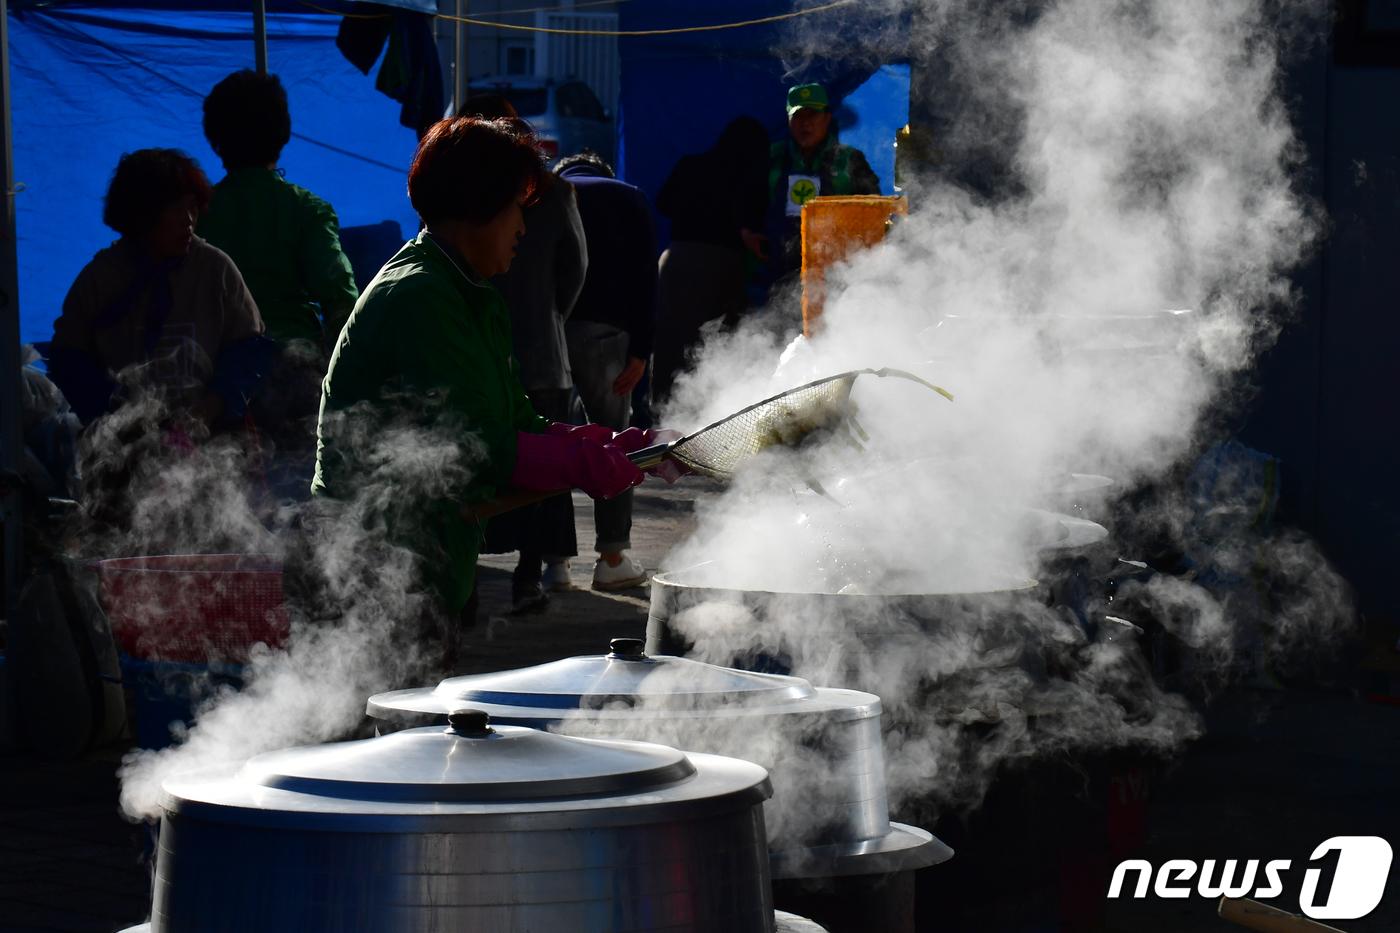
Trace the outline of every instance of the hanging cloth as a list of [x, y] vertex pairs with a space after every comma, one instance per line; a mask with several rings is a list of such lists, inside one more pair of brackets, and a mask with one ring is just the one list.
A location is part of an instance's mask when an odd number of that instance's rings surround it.
[[431, 124], [441, 118], [445, 105], [442, 88], [442, 76], [431, 16], [425, 13], [360, 1], [340, 25], [336, 43], [343, 55], [367, 76], [388, 40], [388, 47], [376, 80], [376, 89], [402, 104], [399, 123], [421, 134]]

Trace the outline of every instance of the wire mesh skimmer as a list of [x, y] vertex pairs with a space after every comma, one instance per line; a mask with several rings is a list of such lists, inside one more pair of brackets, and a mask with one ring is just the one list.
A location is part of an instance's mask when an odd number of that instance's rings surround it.
[[643, 470], [652, 467], [669, 457], [696, 473], [722, 480], [729, 480], [740, 463], [767, 448], [776, 445], [795, 446], [816, 433], [844, 435], [854, 443], [849, 434], [852, 424], [864, 440], [869, 439], [853, 420], [855, 408], [849, 397], [857, 377], [864, 374], [907, 379], [928, 387], [951, 401], [954, 397], [945, 390], [911, 373], [889, 368], [855, 370], [828, 377], [791, 389], [741, 410], [673, 442], [648, 447], [630, 454], [629, 459]]

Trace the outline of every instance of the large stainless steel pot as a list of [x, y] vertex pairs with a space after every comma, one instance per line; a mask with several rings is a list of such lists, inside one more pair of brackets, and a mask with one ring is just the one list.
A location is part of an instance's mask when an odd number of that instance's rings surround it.
[[520, 670], [449, 678], [436, 687], [395, 691], [370, 697], [366, 710], [372, 718], [395, 725], [443, 722], [451, 709], [469, 706], [489, 712], [493, 720], [572, 734], [621, 736], [756, 761], [770, 771], [775, 795], [766, 805], [774, 877], [815, 877], [892, 872], [927, 866], [947, 859], [953, 852], [924, 830], [889, 821], [880, 727], [881, 701], [876, 695], [849, 690], [818, 688], [799, 678], [729, 669], [682, 658], [646, 655], [639, 639], [614, 639], [608, 655], [575, 657]]
[[653, 577], [646, 644], [648, 654], [694, 655], [705, 660], [745, 669], [774, 670], [851, 689], [908, 696], [926, 684], [978, 670], [1021, 668], [1042, 680], [1034, 623], [1027, 615], [1042, 610], [1035, 581], [1006, 577], [969, 592], [874, 595], [859, 593], [801, 593], [739, 589], [722, 586], [723, 568], [709, 564], [692, 570], [657, 574]]
[[458, 711], [447, 728], [410, 729], [374, 739], [269, 752], [236, 766], [186, 773], [166, 781], [153, 907], [152, 933], [247, 933], [269, 931], [707, 931], [773, 933], [773, 916], [762, 804], [771, 792], [765, 771], [753, 763], [622, 740], [584, 739], [511, 726], [490, 726], [480, 711]]

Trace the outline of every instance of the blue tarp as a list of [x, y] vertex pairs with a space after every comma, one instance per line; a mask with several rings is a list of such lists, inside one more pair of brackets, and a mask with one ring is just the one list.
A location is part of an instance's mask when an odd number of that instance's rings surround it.
[[[102, 195], [122, 152], [155, 146], [182, 148], [198, 159], [214, 183], [224, 174], [201, 132], [202, 98], [226, 74], [253, 64], [252, 21], [247, 4], [167, 4], [158, 10], [111, 4], [21, 10], [9, 17], [15, 176], [26, 188], [16, 196], [22, 341], [49, 340], [66, 291], [82, 266], [116, 235], [101, 223]], [[272, 4], [268, 17], [269, 68], [280, 75], [289, 95], [294, 135], [280, 160], [288, 178], [332, 202], [344, 227], [396, 219], [406, 231], [417, 229], [417, 220], [406, 198], [405, 178], [415, 142], [414, 132], [398, 124], [399, 104], [375, 90], [373, 74], [367, 78], [342, 57], [334, 43], [340, 17], [312, 12], [288, 12], [287, 4]]]
[[[908, 121], [908, 68], [878, 71], [878, 60], [865, 53], [848, 59], [811, 59], [789, 69], [775, 50], [789, 45], [793, 29], [834, 29], [831, 13], [818, 13], [808, 18], [707, 32], [625, 37], [619, 40], [622, 71], [619, 105], [619, 174], [654, 198], [679, 157], [707, 149], [730, 120], [744, 113], [761, 121], [774, 139], [786, 138], [785, 88], [800, 81], [824, 82], [834, 102], [842, 100], [875, 75], [857, 108], [836, 109], [847, 128], [842, 141], [872, 145], [888, 139], [889, 152], [870, 153], [872, 164], [889, 165], [889, 172], [876, 168], [886, 192], [891, 189], [894, 131]], [[619, 7], [620, 30], [662, 30], [756, 19], [793, 12], [793, 0], [633, 0]], [[666, 222], [658, 224], [663, 247], [669, 236]]]

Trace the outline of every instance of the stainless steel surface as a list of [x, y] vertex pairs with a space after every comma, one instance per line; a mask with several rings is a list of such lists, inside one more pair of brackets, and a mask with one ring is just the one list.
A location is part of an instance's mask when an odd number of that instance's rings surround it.
[[325, 797], [385, 801], [507, 801], [653, 790], [694, 775], [695, 769], [682, 753], [662, 746], [600, 740], [566, 742], [536, 730], [510, 726], [487, 727], [479, 734], [463, 734], [457, 728], [405, 730], [374, 741], [348, 742], [270, 752], [253, 758], [238, 774], [243, 780], [267, 787]]
[[[765, 807], [770, 849], [787, 850], [880, 840], [890, 833], [880, 725], [881, 704], [873, 693], [814, 687], [800, 678], [740, 671], [677, 657], [644, 655], [637, 640], [617, 639], [608, 655], [577, 657], [519, 670], [450, 678], [435, 687], [396, 691], [371, 697], [366, 711], [384, 724], [442, 722], [448, 710], [467, 704], [486, 710], [493, 720], [575, 735], [628, 737], [754, 761], [769, 770], [775, 794]], [[830, 860], [823, 856], [807, 862], [819, 866]]]
[[775, 933], [827, 933], [826, 929], [813, 921], [785, 911], [775, 911]]
[[[774, 933], [827, 933], [826, 929], [815, 922], [792, 913], [779, 910], [774, 910]], [[151, 933], [151, 923], [144, 923], [125, 929], [119, 933]]]
[[[767, 706], [812, 699], [818, 692], [807, 682], [798, 678], [736, 670], [677, 657], [618, 654], [615, 650], [606, 655], [574, 657], [518, 670], [447, 678], [435, 688], [395, 691], [370, 698], [368, 714], [383, 719], [409, 721], [401, 712], [428, 712], [441, 717], [452, 709], [468, 706], [486, 709], [496, 721], [518, 709], [544, 710], [557, 719], [569, 710], [615, 711], [607, 708], [621, 704], [653, 711]], [[637, 642], [636, 649], [642, 648], [638, 639], [618, 639], [614, 642]]]
[[800, 849], [770, 852], [770, 862], [774, 879], [867, 875], [911, 870], [943, 863], [954, 856], [953, 850], [926, 830], [898, 822], [890, 822], [890, 832], [878, 838]]
[[723, 573], [707, 568], [706, 572], [688, 571], [659, 573], [652, 578], [646, 646], [647, 653], [685, 655], [693, 643], [683, 632], [712, 614], [733, 624], [742, 618], [748, 650], [731, 661], [738, 668], [759, 661], [780, 665], [798, 676], [817, 670], [834, 686], [876, 693], [908, 675], [904, 668], [909, 659], [927, 657], [931, 646], [948, 639], [958, 644], [960, 668], [1005, 668], [1036, 665], [1039, 661], [1020, 621], [1022, 609], [1034, 602], [1037, 582], [1006, 576], [974, 592], [889, 594], [801, 593], [735, 589], [708, 584]]
[[[618, 740], [589, 740], [494, 724], [490, 733], [460, 716], [455, 727], [407, 730], [378, 739], [269, 753], [245, 764], [189, 773], [167, 780], [154, 893], [152, 933], [341, 930], [601, 931], [680, 930], [771, 933], [773, 917], [761, 802], [771, 793], [763, 769], [751, 763]], [[540, 798], [536, 779], [552, 787], [555, 796]], [[611, 792], [598, 792], [599, 782], [628, 785]], [[494, 778], [507, 788], [490, 790]]]

